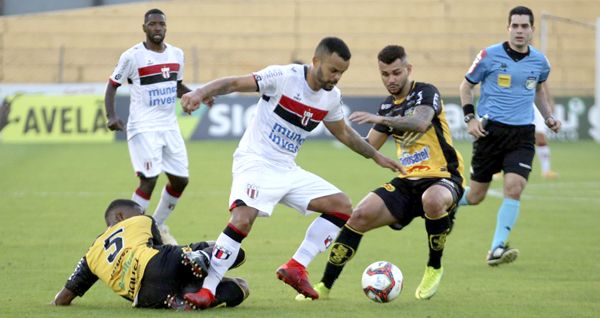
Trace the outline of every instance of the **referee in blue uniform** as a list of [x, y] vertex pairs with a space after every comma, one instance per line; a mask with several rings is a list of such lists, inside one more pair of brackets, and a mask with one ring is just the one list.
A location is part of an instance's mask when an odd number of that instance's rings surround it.
[[[537, 105], [548, 127], [556, 133], [561, 127], [560, 121], [552, 117], [550, 108], [547, 102], [546, 93], [541, 84], [548, 79], [550, 71], [549, 63], [543, 54], [529, 45], [534, 29], [534, 15], [528, 7], [518, 6], [510, 11], [508, 17], [508, 28], [509, 40], [483, 49], [476, 57], [460, 86], [460, 95], [468, 131], [474, 137], [470, 187], [466, 188], [459, 205], [477, 205], [485, 198], [494, 173], [504, 171], [504, 199], [498, 211], [496, 228], [487, 259], [488, 265], [493, 266], [514, 261], [520, 252], [516, 249], [509, 247], [507, 241], [519, 215], [521, 195], [526, 185], [535, 152], [535, 133], [533, 104]], [[477, 84], [481, 84], [480, 97], [476, 111], [474, 106], [473, 89]]]

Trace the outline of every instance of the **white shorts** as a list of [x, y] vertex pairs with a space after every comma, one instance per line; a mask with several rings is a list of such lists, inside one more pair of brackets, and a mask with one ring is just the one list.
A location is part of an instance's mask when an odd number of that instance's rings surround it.
[[255, 208], [259, 211], [259, 216], [271, 216], [274, 207], [278, 202], [295, 209], [305, 216], [313, 211], [308, 210], [308, 206], [311, 200], [341, 192], [338, 188], [320, 177], [299, 167], [294, 168], [290, 170], [283, 170], [273, 169], [261, 164], [247, 166], [240, 172], [233, 173], [233, 179], [229, 201], [230, 208], [236, 200], [241, 200], [248, 206]]
[[545, 134], [546, 132], [546, 125], [542, 115], [534, 103], [534, 118], [535, 132]]
[[137, 174], [149, 178], [158, 176], [162, 171], [175, 176], [184, 177], [189, 177], [188, 164], [188, 157], [184, 141], [179, 131], [170, 130], [168, 131], [158, 131], [142, 132], [135, 135], [128, 140], [128, 145], [131, 161], [134, 169]]

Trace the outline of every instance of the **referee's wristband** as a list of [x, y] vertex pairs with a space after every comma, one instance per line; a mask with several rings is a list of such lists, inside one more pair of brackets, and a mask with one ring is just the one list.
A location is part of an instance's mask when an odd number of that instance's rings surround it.
[[475, 113], [475, 109], [474, 105], [469, 103], [462, 106], [464, 115], [466, 116], [470, 114], [474, 114]]

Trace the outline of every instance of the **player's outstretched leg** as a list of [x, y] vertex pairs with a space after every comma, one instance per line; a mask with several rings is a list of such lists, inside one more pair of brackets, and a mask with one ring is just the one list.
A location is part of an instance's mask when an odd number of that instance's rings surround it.
[[289, 261], [278, 268], [276, 272], [277, 277], [285, 283], [289, 285], [301, 294], [312, 299], [319, 299], [319, 294], [311, 285], [308, 278], [308, 274], [305, 267], [292, 258]]

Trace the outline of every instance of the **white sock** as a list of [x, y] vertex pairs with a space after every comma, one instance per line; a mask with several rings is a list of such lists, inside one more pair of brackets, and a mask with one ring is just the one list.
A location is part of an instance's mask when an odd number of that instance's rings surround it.
[[304, 240], [292, 258], [305, 267], [320, 253], [324, 252], [336, 238], [341, 228], [322, 217], [317, 217], [308, 228]]
[[138, 188], [132, 195], [132, 196], [131, 200], [137, 203], [142, 207], [144, 211], [146, 211], [150, 203], [150, 195], [146, 194], [143, 192]]
[[153, 217], [157, 225], [162, 225], [170, 214], [172, 213], [178, 201], [180, 194], [174, 192], [170, 187], [166, 186], [162, 190], [161, 198], [158, 204], [154, 213]]
[[234, 263], [238, 255], [242, 243], [236, 241], [224, 233], [221, 233], [215, 243], [215, 246], [212, 255], [211, 262], [207, 277], [204, 279], [203, 288], [209, 289], [213, 295], [216, 295], [216, 290], [217, 286], [222, 279], [225, 273]]
[[543, 174], [551, 170], [551, 162], [550, 149], [548, 145], [543, 145], [545, 146], [536, 146], [536, 152], [539, 158], [541, 166], [541, 173]]

